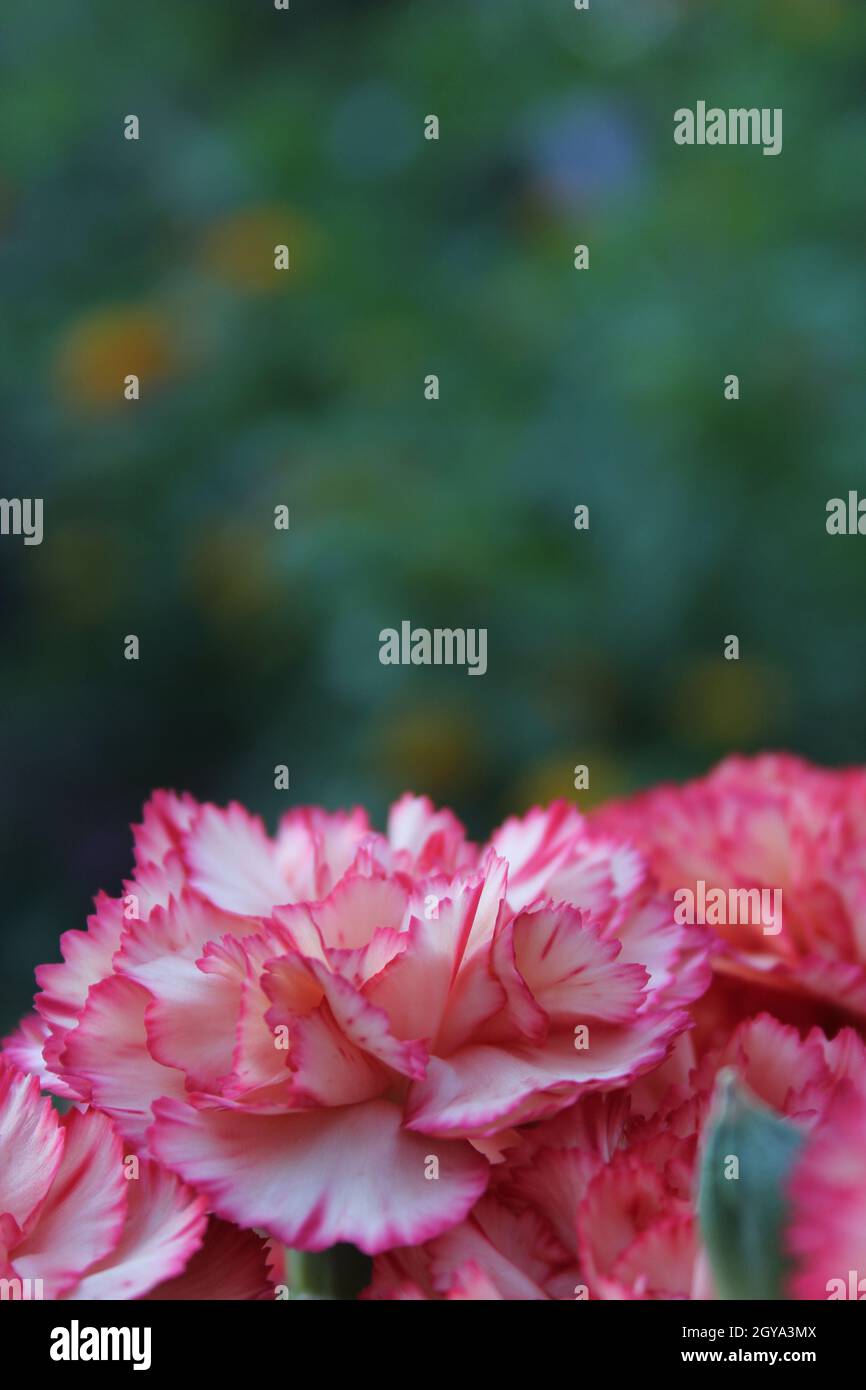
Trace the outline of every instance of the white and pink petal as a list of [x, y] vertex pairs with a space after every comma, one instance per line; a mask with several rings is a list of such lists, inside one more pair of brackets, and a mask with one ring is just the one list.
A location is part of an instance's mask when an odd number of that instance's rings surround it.
[[[428, 1140], [403, 1129], [400, 1108], [383, 1099], [357, 1105], [288, 1115], [254, 1115], [215, 1109], [202, 1111], [173, 1100], [158, 1101], [151, 1141], [158, 1158], [208, 1197], [216, 1213], [245, 1227], [262, 1228], [294, 1248], [320, 1251], [344, 1240], [371, 1254], [396, 1246], [421, 1243], [461, 1220], [486, 1188], [490, 1165], [467, 1144]], [[431, 1158], [438, 1160], [438, 1180], [429, 1179]]]

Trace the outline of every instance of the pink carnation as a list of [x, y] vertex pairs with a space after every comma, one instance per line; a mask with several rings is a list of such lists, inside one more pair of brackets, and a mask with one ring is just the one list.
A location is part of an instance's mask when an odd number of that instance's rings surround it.
[[796, 1265], [789, 1292], [793, 1298], [815, 1300], [866, 1300], [866, 1185], [862, 1174], [866, 1149], [866, 1094], [862, 1085], [851, 1084], [836, 1097], [823, 1126], [811, 1136], [790, 1183], [792, 1214], [787, 1245]]
[[679, 787], [666, 785], [602, 809], [592, 820], [597, 829], [636, 844], [647, 856], [664, 889], [697, 893], [700, 880], [706, 889], [781, 891], [782, 931], [766, 933], [762, 922], [737, 920], [718, 924], [706, 917], [717, 937], [714, 965], [717, 981], [700, 1011], [702, 1030], [717, 1038], [741, 1018], [765, 1008], [802, 1027], [816, 1022], [833, 1031], [840, 1023], [866, 1020], [866, 871], [862, 862], [866, 832], [866, 770], [826, 771], [789, 755], [766, 754], [755, 758], [730, 757], [705, 777]]
[[207, 1216], [205, 1202], [173, 1175], [147, 1159], [139, 1160], [137, 1176], [128, 1176], [122, 1141], [108, 1117], [93, 1110], [73, 1110], [61, 1118], [40, 1093], [38, 1081], [0, 1057], [0, 1279], [6, 1281], [4, 1297], [21, 1298], [121, 1300], [147, 1297], [161, 1299], [255, 1299], [273, 1296], [261, 1239]]
[[[668, 1084], [658, 1095], [660, 1072], [624, 1091], [586, 1097], [554, 1118], [525, 1129], [469, 1217], [444, 1235], [419, 1247], [379, 1255], [366, 1299], [572, 1300], [703, 1299], [714, 1297], [707, 1261], [701, 1247], [695, 1204], [697, 1158], [717, 1073], [722, 1067], [735, 1069], [742, 1084], [762, 1102], [816, 1133], [815, 1150], [827, 1179], [832, 1172], [847, 1202], [838, 1208], [832, 1189], [820, 1210], [821, 1252], [835, 1268], [842, 1257], [843, 1217], [858, 1215], [844, 1248], [864, 1258], [862, 1183], [858, 1185], [854, 1147], [849, 1148], [843, 1172], [832, 1170], [832, 1138], [823, 1139], [825, 1118], [866, 1077], [866, 1047], [850, 1029], [831, 1040], [816, 1029], [806, 1038], [766, 1014], [740, 1026], [724, 1048], [693, 1066], [679, 1083], [674, 1066], [666, 1066]], [[802, 1227], [795, 1233], [801, 1247], [815, 1253], [814, 1223], [804, 1170]], [[848, 1139], [864, 1136], [849, 1114]], [[812, 1276], [824, 1279], [824, 1263], [820, 1261]]]
[[[261, 822], [235, 803], [225, 810], [157, 792], [135, 832], [135, 871], [121, 898], [99, 897], [87, 930], [62, 937], [63, 963], [39, 968], [38, 1020], [27, 1020], [7, 1050], [40, 1070], [46, 1085], [106, 1112], [129, 1142], [141, 1146], [199, 1191], [219, 1215], [311, 1251], [349, 1240], [369, 1253], [432, 1240], [464, 1220], [487, 1189], [492, 1166], [517, 1140], [517, 1127], [552, 1117], [589, 1092], [626, 1087], [665, 1059], [690, 1020], [686, 1008], [707, 986], [704, 933], [674, 924], [670, 896], [659, 897], [639, 853], [589, 829], [575, 809], [563, 803], [507, 822], [481, 850], [469, 844], [453, 815], [407, 795], [391, 810], [386, 836], [373, 832], [363, 812], [291, 811], [270, 839]], [[475, 1275], [470, 1270], [461, 1286], [469, 1297]]]

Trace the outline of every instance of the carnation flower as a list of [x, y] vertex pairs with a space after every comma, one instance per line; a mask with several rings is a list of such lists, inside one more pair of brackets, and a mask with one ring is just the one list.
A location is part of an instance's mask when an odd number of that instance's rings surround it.
[[550, 1118], [589, 1092], [627, 1086], [664, 1060], [690, 1020], [686, 1008], [707, 986], [704, 933], [674, 923], [670, 895], [658, 896], [640, 853], [588, 828], [575, 809], [563, 803], [509, 821], [480, 849], [468, 843], [454, 815], [407, 795], [392, 808], [385, 836], [372, 831], [364, 812], [291, 811], [273, 837], [239, 804], [224, 809], [157, 792], [135, 831], [135, 871], [120, 898], [99, 897], [86, 932], [68, 931], [61, 940], [64, 963], [40, 967], [37, 1013], [6, 1046], [16, 1058], [39, 1068], [45, 1085], [106, 1112], [123, 1135], [195, 1187], [219, 1215], [302, 1249], [319, 1250], [347, 1240], [369, 1253], [432, 1240], [465, 1219], [487, 1188], [492, 1166], [517, 1139], [517, 1127]]
[[866, 1094], [862, 1083], [848, 1085], [835, 1097], [823, 1124], [811, 1137], [795, 1169], [789, 1187], [792, 1209], [787, 1245], [796, 1265], [790, 1284], [790, 1297], [813, 1300], [866, 1300], [866, 1185], [862, 1174], [866, 1148]]
[[[366, 1299], [475, 1299], [534, 1300], [586, 1298], [607, 1300], [704, 1299], [715, 1296], [695, 1212], [697, 1160], [717, 1073], [732, 1067], [753, 1096], [814, 1132], [814, 1162], [805, 1161], [799, 1185], [804, 1207], [792, 1240], [808, 1254], [819, 1253], [817, 1265], [798, 1283], [796, 1297], [815, 1297], [809, 1290], [844, 1258], [865, 1257], [862, 1190], [854, 1141], [864, 1137], [862, 1112], [846, 1109], [848, 1149], [841, 1166], [834, 1166], [832, 1124], [837, 1105], [866, 1079], [866, 1046], [851, 1029], [830, 1040], [817, 1028], [803, 1040], [796, 1030], [765, 1014], [740, 1026], [725, 1046], [693, 1068], [682, 1087], [674, 1081], [656, 1101], [643, 1081], [628, 1090], [585, 1097], [553, 1119], [525, 1128], [504, 1163], [496, 1168], [489, 1189], [464, 1222], [424, 1246], [381, 1254], [376, 1261]], [[817, 1235], [808, 1194], [816, 1163], [823, 1181], [811, 1187], [812, 1197], [830, 1188], [819, 1210]], [[844, 1245], [842, 1214], [855, 1217]], [[846, 1200], [834, 1206], [834, 1181]]]
[[161, 1299], [255, 1299], [273, 1296], [261, 1239], [207, 1216], [206, 1203], [176, 1177], [145, 1158], [127, 1165], [120, 1137], [108, 1117], [93, 1110], [72, 1110], [61, 1118], [40, 1093], [37, 1079], [21, 1072], [10, 1060], [0, 1058], [0, 1277], [4, 1282], [4, 1297], [21, 1298], [122, 1300], [146, 1297]]
[[680, 787], [666, 785], [602, 809], [592, 820], [597, 829], [635, 844], [646, 854], [663, 888], [709, 897], [711, 889], [780, 891], [781, 931], [768, 930], [755, 918], [719, 921], [708, 911], [707, 922], [717, 937], [714, 958], [716, 984], [700, 1010], [704, 1030], [718, 1038], [739, 1019], [764, 1008], [804, 1027], [817, 1022], [832, 1031], [842, 1023], [866, 1020], [866, 868], [862, 859], [866, 826], [866, 773], [861, 769], [827, 772], [792, 756], [767, 754], [754, 758], [730, 757], [707, 776]]

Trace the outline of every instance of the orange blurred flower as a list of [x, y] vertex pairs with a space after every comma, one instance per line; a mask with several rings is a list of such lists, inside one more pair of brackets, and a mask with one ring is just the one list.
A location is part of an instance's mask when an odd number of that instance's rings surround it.
[[72, 407], [87, 410], [101, 410], [124, 404], [124, 379], [131, 374], [139, 376], [143, 389], [174, 374], [178, 361], [172, 326], [160, 312], [145, 305], [114, 306], [89, 313], [72, 324], [61, 337], [55, 357], [55, 371], [58, 388], [65, 403]]

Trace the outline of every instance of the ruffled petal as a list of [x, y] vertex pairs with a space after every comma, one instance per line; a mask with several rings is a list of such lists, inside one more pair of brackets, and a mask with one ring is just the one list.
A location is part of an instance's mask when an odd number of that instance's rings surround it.
[[470, 1136], [474, 1133], [490, 1133], [499, 1127], [551, 1116], [587, 1091], [624, 1085], [663, 1060], [675, 1037], [690, 1021], [685, 1013], [640, 1015], [634, 1022], [622, 1028], [590, 1023], [588, 1048], [579, 1050], [571, 1033], [551, 1036], [542, 1048], [525, 1045], [502, 1048], [483, 1045], [468, 1046], [447, 1059], [431, 1057], [425, 1079], [412, 1083], [407, 1100], [407, 1124], [411, 1129], [426, 1133]]
[[410, 1077], [424, 1076], [428, 1051], [421, 1040], [402, 1038], [396, 1034], [388, 1014], [360, 993], [341, 977], [332, 974], [319, 962], [288, 955], [270, 963], [262, 984], [274, 1004], [267, 1016], [270, 1025], [284, 1024], [291, 1030], [294, 1015], [298, 1012], [299, 990], [305, 989], [305, 981], [311, 981], [316, 991], [304, 1013], [324, 999], [339, 1027], [350, 1042], [398, 1073]]
[[127, 1184], [123, 1175], [123, 1152], [120, 1140], [107, 1117], [95, 1111], [71, 1111], [62, 1121], [65, 1132], [63, 1157], [50, 1192], [37, 1217], [14, 1252], [14, 1265], [21, 1276], [42, 1279], [46, 1298], [59, 1298], [67, 1295], [88, 1268], [105, 1257], [119, 1242], [127, 1211]]
[[[490, 845], [509, 864], [508, 899], [513, 910], [518, 911], [543, 897], [550, 897], [548, 886], [551, 878], [574, 853], [574, 845], [586, 837], [585, 822], [576, 807], [561, 799], [545, 809], [535, 808], [524, 817], [511, 817], [491, 836]], [[592, 877], [608, 894], [612, 892], [612, 880], [607, 868], [600, 864]], [[579, 900], [569, 896], [570, 901], [580, 905]]]
[[389, 1076], [385, 1069], [347, 1039], [326, 1004], [306, 1016], [295, 1018], [289, 1030], [289, 1064], [292, 1074], [291, 1092], [287, 1091], [287, 1097], [293, 1107], [334, 1106], [350, 1105], [382, 1095], [389, 1085]]
[[429, 798], [408, 793], [392, 805], [388, 816], [387, 837], [392, 849], [409, 855], [414, 873], [421, 875], [435, 873], [455, 873], [466, 861], [471, 848], [466, 844], [464, 827], [449, 810], [436, 810]]
[[144, 1296], [144, 1300], [225, 1301], [262, 1301], [275, 1298], [275, 1287], [269, 1273], [267, 1258], [267, 1243], [250, 1231], [243, 1231], [212, 1216], [208, 1222], [203, 1244], [191, 1257], [182, 1273], [161, 1282]]
[[173, 1174], [146, 1160], [141, 1160], [138, 1179], [123, 1180], [128, 1194], [128, 1214], [122, 1233], [112, 1252], [93, 1266], [68, 1296], [77, 1300], [127, 1300], [139, 1298], [153, 1290], [156, 1298], [158, 1286], [181, 1275], [190, 1259], [201, 1247], [207, 1220], [205, 1201], [198, 1197]]
[[172, 791], [156, 790], [144, 807], [141, 823], [132, 826], [135, 857], [138, 869], [162, 865], [170, 854], [180, 849], [183, 836], [192, 823], [199, 808], [194, 798], [188, 794], [178, 795]]
[[41, 1096], [37, 1079], [22, 1072], [8, 1060], [0, 1056], [0, 1214], [9, 1214], [21, 1229], [25, 1228], [47, 1197], [62, 1159], [64, 1144], [64, 1134], [57, 1115], [49, 1101]]
[[[435, 914], [428, 918], [412, 918], [409, 926], [407, 948], [364, 988], [365, 997], [385, 1011], [396, 1034], [402, 1038], [425, 1038], [434, 1045], [449, 1006], [458, 1007], [457, 999], [451, 999], [451, 993], [465, 955], [484, 887], [483, 881], [478, 881], [458, 891], [453, 900], [446, 899], [435, 904]], [[502, 1001], [502, 992], [490, 974], [482, 971], [477, 980], [476, 990], [461, 1001], [474, 1010], [478, 1004], [477, 992], [481, 992], [481, 1017], [487, 1017]]]
[[224, 810], [210, 804], [203, 806], [184, 837], [184, 856], [192, 886], [215, 905], [229, 912], [252, 916], [269, 915], [275, 906], [292, 901], [293, 895], [288, 879], [281, 868], [276, 846], [268, 837], [261, 819], [251, 815], [239, 803], [232, 803]]
[[62, 934], [59, 943], [64, 962], [42, 965], [36, 968], [35, 974], [42, 991], [35, 998], [36, 1009], [50, 1025], [66, 1029], [74, 1026], [87, 998], [90, 987], [111, 974], [113, 956], [118, 949], [126, 923], [123, 900], [100, 894], [95, 901], [96, 912], [89, 917], [87, 931], [71, 930]]
[[146, 1010], [153, 996], [133, 981], [114, 975], [91, 989], [79, 1026], [68, 1035], [64, 1056], [64, 1068], [75, 1081], [85, 1083], [90, 1089], [93, 1103], [112, 1117], [121, 1133], [138, 1147], [143, 1145], [147, 1128], [151, 1121], [151, 1102], [159, 1096], [185, 1095], [185, 1081], [182, 1071], [163, 1066], [152, 1057], [147, 1047]]
[[291, 901], [323, 899], [354, 863], [360, 844], [372, 834], [366, 813], [361, 807], [350, 811], [327, 812], [317, 807], [301, 807], [290, 810], [281, 818], [276, 841], [277, 854], [283, 872], [292, 887]]
[[622, 951], [618, 941], [604, 941], [599, 928], [587, 925], [581, 912], [567, 905], [545, 907], [522, 913], [513, 924], [515, 963], [538, 1003], [555, 1025], [592, 1019], [621, 1024], [636, 1016], [641, 1005], [648, 976], [642, 965], [623, 963], [618, 959]]
[[17, 1029], [1, 1042], [0, 1049], [6, 1058], [12, 1062], [22, 1071], [36, 1077], [42, 1089], [50, 1091], [56, 1095], [75, 1100], [79, 1098], [78, 1092], [59, 1078], [45, 1060], [44, 1049], [52, 1040], [52, 1030], [45, 1020], [35, 1013], [23, 1018]]
[[325, 900], [310, 906], [310, 913], [319, 930], [326, 949], [354, 950], [365, 947], [379, 929], [398, 930], [403, 920], [408, 898], [406, 890], [394, 880], [381, 877], [365, 877], [348, 873]]
[[[423, 1242], [462, 1219], [487, 1186], [490, 1166], [467, 1144], [428, 1140], [403, 1130], [399, 1108], [381, 1099], [354, 1106], [290, 1115], [254, 1115], [216, 1110], [198, 1110], [174, 1101], [158, 1101], [151, 1142], [158, 1158], [207, 1195], [218, 1213], [244, 1227], [263, 1228], [285, 1243], [300, 1249], [321, 1250], [347, 1240], [370, 1254], [395, 1246]], [[438, 1160], [438, 1177], [429, 1177], [431, 1156]]]

